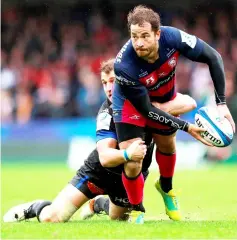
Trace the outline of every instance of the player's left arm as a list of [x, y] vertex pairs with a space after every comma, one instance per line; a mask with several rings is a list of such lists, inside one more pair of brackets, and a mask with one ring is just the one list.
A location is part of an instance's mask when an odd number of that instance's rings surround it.
[[210, 74], [212, 78], [214, 86], [215, 92], [216, 101], [219, 111], [222, 116], [227, 118], [230, 122], [235, 132], [235, 124], [228, 108], [226, 104], [225, 89], [225, 79], [224, 66], [222, 58], [220, 54], [213, 48], [205, 42], [195, 36], [186, 33], [182, 31], [175, 28], [167, 28], [167, 41], [171, 43], [171, 46], [175, 47], [180, 53], [191, 60], [198, 62], [205, 63], [209, 66]]
[[235, 124], [231, 114], [226, 103], [225, 90], [225, 79], [224, 66], [222, 58], [220, 54], [214, 49], [202, 40], [203, 48], [203, 49], [200, 55], [198, 56], [196, 61], [199, 62], [205, 63], [209, 66], [210, 74], [212, 78], [214, 85], [215, 94], [217, 106], [221, 116], [227, 118], [230, 122], [235, 133]]
[[153, 105], [158, 108], [174, 116], [178, 116], [191, 111], [197, 107], [196, 101], [191, 97], [189, 95], [185, 95], [180, 93], [177, 93], [177, 95], [173, 100], [163, 103], [152, 102]]

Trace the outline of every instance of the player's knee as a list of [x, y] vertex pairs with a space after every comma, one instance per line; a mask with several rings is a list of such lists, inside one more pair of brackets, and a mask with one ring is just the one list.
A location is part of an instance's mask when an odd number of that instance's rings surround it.
[[77, 209], [73, 204], [63, 205], [61, 207], [57, 207], [53, 205], [52, 205], [47, 208], [43, 209], [41, 213], [40, 214], [39, 218], [41, 222], [67, 222], [75, 212]]
[[157, 148], [160, 152], [167, 153], [172, 153], [176, 152], [176, 146], [175, 139], [170, 139], [166, 141], [163, 141], [165, 142], [159, 144], [158, 146], [157, 144]]
[[129, 162], [126, 164], [124, 170], [125, 168], [125, 172], [128, 177], [135, 177], [141, 172], [142, 166], [142, 161], [140, 162]]
[[158, 149], [161, 153], [170, 154], [175, 153], [176, 152], [176, 148], [171, 146], [163, 146], [165, 147], [159, 146]]

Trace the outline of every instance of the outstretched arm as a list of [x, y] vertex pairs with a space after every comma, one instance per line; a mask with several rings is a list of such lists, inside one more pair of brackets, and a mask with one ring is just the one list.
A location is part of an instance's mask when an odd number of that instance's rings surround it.
[[214, 87], [217, 106], [221, 116], [226, 117], [230, 122], [235, 133], [235, 124], [230, 112], [226, 104], [225, 91], [225, 81], [224, 66], [222, 58], [220, 54], [214, 49], [207, 44], [207, 43], [203, 42], [203, 50], [201, 54], [199, 56], [196, 61], [200, 62], [205, 63], [209, 66], [210, 73], [213, 81]]
[[214, 86], [217, 106], [220, 113], [220, 116], [225, 117], [229, 120], [235, 132], [235, 124], [228, 108], [226, 104], [225, 91], [225, 81], [224, 66], [223, 61], [221, 56], [218, 52], [205, 42], [193, 35], [191, 35], [176, 28], [171, 27], [167, 27], [167, 33], [166, 39], [172, 47], [176, 49], [184, 56], [193, 61], [198, 62], [205, 63], [209, 66], [210, 74], [212, 78]]
[[127, 75], [122, 72], [118, 73], [121, 74], [117, 76], [118, 72], [117, 70], [116, 76], [116, 80], [119, 80], [115, 83], [114, 96], [118, 88], [121, 88], [121, 90], [124, 95], [132, 104], [137, 110], [139, 112], [145, 117], [161, 124], [185, 131], [204, 144], [209, 146], [213, 146], [205, 140], [205, 139], [201, 137], [201, 133], [205, 132], [205, 129], [196, 126], [185, 121], [175, 117], [170, 114], [163, 111], [157, 108], [151, 104], [149, 96], [147, 90], [144, 86], [140, 84], [135, 86], [131, 84], [130, 85], [131, 81], [127, 79]]

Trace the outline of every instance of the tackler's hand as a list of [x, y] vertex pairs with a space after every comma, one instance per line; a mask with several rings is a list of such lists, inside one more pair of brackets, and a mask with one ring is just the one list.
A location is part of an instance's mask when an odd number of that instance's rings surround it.
[[135, 141], [126, 149], [129, 159], [133, 161], [142, 161], [145, 156], [147, 150], [147, 146], [146, 146], [144, 141], [140, 140], [137, 140]]

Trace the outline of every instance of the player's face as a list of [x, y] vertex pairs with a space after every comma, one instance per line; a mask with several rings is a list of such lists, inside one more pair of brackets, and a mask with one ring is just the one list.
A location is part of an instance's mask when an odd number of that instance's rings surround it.
[[155, 33], [152, 29], [151, 24], [147, 22], [145, 22], [141, 25], [131, 25], [131, 38], [133, 47], [139, 57], [146, 59], [152, 58], [156, 56], [157, 55], [158, 47], [158, 41], [160, 37], [160, 30]]
[[102, 72], [101, 73], [101, 79], [103, 86], [104, 91], [108, 99], [112, 102], [112, 93], [114, 81], [115, 79], [115, 75], [114, 71], [112, 71], [108, 73]]

